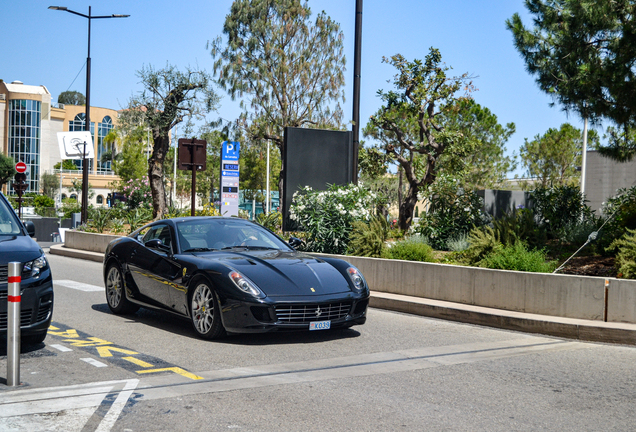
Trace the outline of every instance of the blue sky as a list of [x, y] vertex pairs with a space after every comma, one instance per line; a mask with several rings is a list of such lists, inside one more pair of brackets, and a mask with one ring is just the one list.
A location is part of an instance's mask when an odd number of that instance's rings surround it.
[[[163, 0], [108, 1], [48, 0], [2, 1], [3, 43], [0, 78], [8, 82], [18, 80], [30, 85], [46, 85], [55, 100], [62, 91], [75, 90], [85, 93], [85, 64], [87, 52], [87, 20], [69, 13], [47, 9], [51, 5], [62, 6], [86, 14], [90, 3], [93, 15], [130, 14], [128, 19], [93, 20], [91, 34], [91, 105], [117, 109], [125, 107], [130, 97], [141, 89], [136, 72], [146, 64], [161, 69], [168, 62], [180, 68], [195, 66], [212, 71], [212, 59], [205, 47], [207, 42], [221, 34], [224, 18], [229, 11], [232, 0], [185, 0], [178, 2]], [[525, 140], [568, 121], [582, 130], [582, 120], [575, 115], [567, 116], [558, 106], [550, 107], [550, 98], [540, 91], [513, 45], [511, 33], [505, 28], [505, 21], [518, 11], [527, 25], [531, 22], [521, 0], [440, 0], [365, 0], [363, 14], [361, 97], [361, 126], [381, 106], [376, 91], [390, 87], [387, 81], [395, 74], [395, 69], [381, 62], [382, 57], [400, 53], [408, 59], [423, 59], [431, 46], [440, 49], [444, 60], [458, 75], [467, 72], [476, 77], [474, 82], [478, 90], [474, 95], [475, 100], [492, 111], [503, 125], [513, 121], [518, 129], [507, 144], [508, 153], [517, 152]], [[345, 54], [347, 58], [345, 118], [349, 123], [352, 115], [353, 52], [355, 0], [309, 0], [314, 14], [323, 10], [341, 25], [345, 38]], [[218, 116], [233, 120], [239, 113], [238, 105], [224, 94]]]

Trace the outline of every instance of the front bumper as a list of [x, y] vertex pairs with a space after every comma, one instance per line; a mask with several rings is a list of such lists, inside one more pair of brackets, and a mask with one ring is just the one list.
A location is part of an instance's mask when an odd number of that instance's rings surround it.
[[298, 331], [309, 330], [311, 322], [330, 321], [330, 328], [344, 328], [364, 324], [366, 320], [369, 294], [355, 296], [323, 298], [316, 297], [295, 299], [291, 301], [280, 299], [275, 301], [267, 299], [263, 302], [252, 302], [230, 299], [225, 300], [221, 306], [221, 314], [224, 327], [230, 333], [260, 333], [276, 331]]
[[[54, 299], [52, 278], [50, 270], [47, 269], [38, 279], [23, 279], [20, 288], [21, 292], [20, 323], [21, 335], [26, 336], [40, 334], [47, 331], [50, 325], [52, 318]], [[6, 282], [0, 284], [0, 337], [6, 337], [8, 322], [8, 304], [7, 299], [8, 287]]]

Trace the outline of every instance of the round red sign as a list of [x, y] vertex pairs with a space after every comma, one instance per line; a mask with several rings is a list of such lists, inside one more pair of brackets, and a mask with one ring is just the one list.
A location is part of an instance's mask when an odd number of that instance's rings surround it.
[[26, 172], [27, 168], [26, 164], [23, 162], [18, 162], [15, 167], [15, 168], [18, 173], [22, 173]]

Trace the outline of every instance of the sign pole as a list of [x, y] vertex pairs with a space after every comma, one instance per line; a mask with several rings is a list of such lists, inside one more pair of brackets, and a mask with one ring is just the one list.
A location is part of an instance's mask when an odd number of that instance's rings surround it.
[[191, 216], [195, 216], [196, 193], [196, 166], [194, 163], [194, 157], [195, 147], [190, 145], [191, 159], [192, 163], [191, 168], [192, 172], [191, 191]]

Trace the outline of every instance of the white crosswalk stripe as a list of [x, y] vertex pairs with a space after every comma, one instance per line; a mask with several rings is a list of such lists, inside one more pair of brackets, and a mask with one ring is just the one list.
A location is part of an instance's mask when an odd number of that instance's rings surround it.
[[82, 291], [89, 292], [100, 291], [104, 292], [104, 287], [100, 286], [83, 283], [70, 280], [54, 280], [53, 282], [55, 286], [61, 286]]

